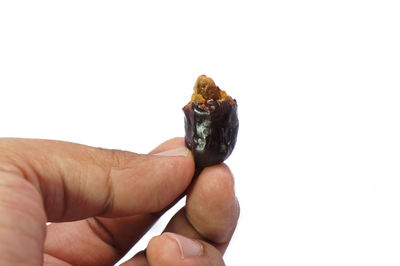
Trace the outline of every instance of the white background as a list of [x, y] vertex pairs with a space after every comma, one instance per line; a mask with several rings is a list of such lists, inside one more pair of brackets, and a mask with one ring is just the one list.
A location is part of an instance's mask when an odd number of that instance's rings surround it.
[[[0, 136], [60, 139], [109, 148], [116, 148], [145, 153], [166, 139], [184, 134], [182, 106], [188, 102], [195, 79], [200, 74], [207, 74], [238, 101], [240, 125], [237, 147], [227, 163], [235, 174], [237, 195], [241, 203], [241, 216], [237, 230], [225, 257], [227, 265], [400, 265], [400, 1], [337, 0], [333, 1], [103, 1], [19, 1], [0, 1]], [[145, 247], [149, 235], [133, 249], [132, 254]], [[166, 222], [165, 218], [151, 233], [158, 234]]]

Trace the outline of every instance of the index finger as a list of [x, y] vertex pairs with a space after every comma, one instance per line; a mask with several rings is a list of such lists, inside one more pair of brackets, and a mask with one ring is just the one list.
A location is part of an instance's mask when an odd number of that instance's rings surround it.
[[125, 151], [96, 148], [78, 144], [59, 141], [28, 139], [0, 139], [0, 162], [3, 168], [12, 171], [33, 184], [42, 196], [46, 213], [49, 221], [55, 222], [76, 220], [94, 216], [118, 217], [158, 211], [169, 204], [184, 191], [189, 184], [194, 172], [194, 163], [189, 150], [183, 148], [165, 153], [161, 156], [137, 154]]

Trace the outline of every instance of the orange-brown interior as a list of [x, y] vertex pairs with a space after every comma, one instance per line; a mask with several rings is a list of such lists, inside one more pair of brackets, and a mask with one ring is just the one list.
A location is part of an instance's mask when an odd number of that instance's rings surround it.
[[232, 98], [224, 91], [219, 89], [219, 88], [211, 78], [206, 76], [207, 75], [202, 75], [198, 77], [194, 86], [194, 91], [192, 95], [191, 100], [189, 104], [193, 102], [200, 104], [204, 104], [206, 101], [210, 99], [215, 100], [221, 102], [227, 100], [232, 100]]

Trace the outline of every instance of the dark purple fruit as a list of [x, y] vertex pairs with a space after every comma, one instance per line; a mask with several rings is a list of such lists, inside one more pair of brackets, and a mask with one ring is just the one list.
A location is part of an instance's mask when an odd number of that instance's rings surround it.
[[185, 118], [185, 142], [187, 147], [192, 151], [196, 164], [196, 168], [202, 168], [220, 163], [229, 157], [235, 147], [238, 131], [239, 123], [237, 113], [237, 102], [217, 87], [212, 79], [202, 75], [197, 79], [191, 101], [183, 107]]

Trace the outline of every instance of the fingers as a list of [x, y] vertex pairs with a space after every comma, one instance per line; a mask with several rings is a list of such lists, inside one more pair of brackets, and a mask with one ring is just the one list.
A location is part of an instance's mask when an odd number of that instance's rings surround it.
[[[54, 256], [65, 260], [74, 265], [98, 265], [105, 264], [110, 265], [114, 263], [128, 251], [158, 219], [159, 215], [149, 214], [138, 215], [118, 218], [108, 218], [94, 217], [79, 221], [64, 223], [54, 223], [48, 226], [45, 247], [45, 252]], [[181, 138], [176, 138], [165, 142], [152, 151], [151, 153], [157, 153], [184, 147], [184, 140]]]
[[76, 220], [99, 215], [111, 217], [132, 215], [158, 211], [169, 204], [184, 191], [189, 184], [194, 172], [194, 163], [190, 152], [184, 148], [163, 154], [164, 156], [141, 155], [123, 151], [100, 149], [77, 144], [57, 141], [16, 139], [0, 139], [0, 158], [3, 165], [14, 167], [13, 171], [32, 183], [42, 196], [48, 220], [56, 222]]
[[[147, 258], [149, 265], [223, 265], [222, 256], [231, 238], [237, 223], [239, 215], [239, 205], [234, 192], [234, 182], [233, 177], [227, 166], [222, 164], [204, 169], [197, 179], [193, 183], [190, 188], [187, 197], [186, 206], [176, 213], [167, 226], [165, 231], [175, 233], [175, 234], [166, 233], [150, 242], [147, 251]], [[204, 250], [208, 251], [198, 257], [179, 260], [179, 255], [172, 244], [171, 239], [166, 239], [165, 236], [177, 236], [176, 234], [198, 241], [197, 243], [202, 243]], [[142, 265], [146, 259], [142, 252], [131, 259], [126, 265]], [[174, 240], [179, 241], [180, 237], [176, 237], [178, 240], [172, 237]], [[185, 251], [185, 249], [180, 247], [180, 251]], [[188, 249], [194, 254], [193, 249]], [[182, 243], [189, 243], [183, 240]]]
[[121, 265], [126, 266], [137, 266], [142, 265], [159, 266], [207, 266], [205, 265], [216, 266], [225, 265], [223, 261], [221, 253], [216, 248], [204, 241], [192, 239], [173, 233], [166, 233], [153, 238], [149, 243], [146, 252], [146, 258], [142, 253]]
[[189, 191], [186, 202], [186, 207], [181, 210], [172, 218], [165, 231], [178, 233], [189, 237], [207, 240], [212, 243], [223, 253], [232, 236], [239, 217], [239, 205], [234, 192], [234, 182], [233, 177], [229, 169], [225, 164], [218, 165], [206, 168], [194, 182]]

